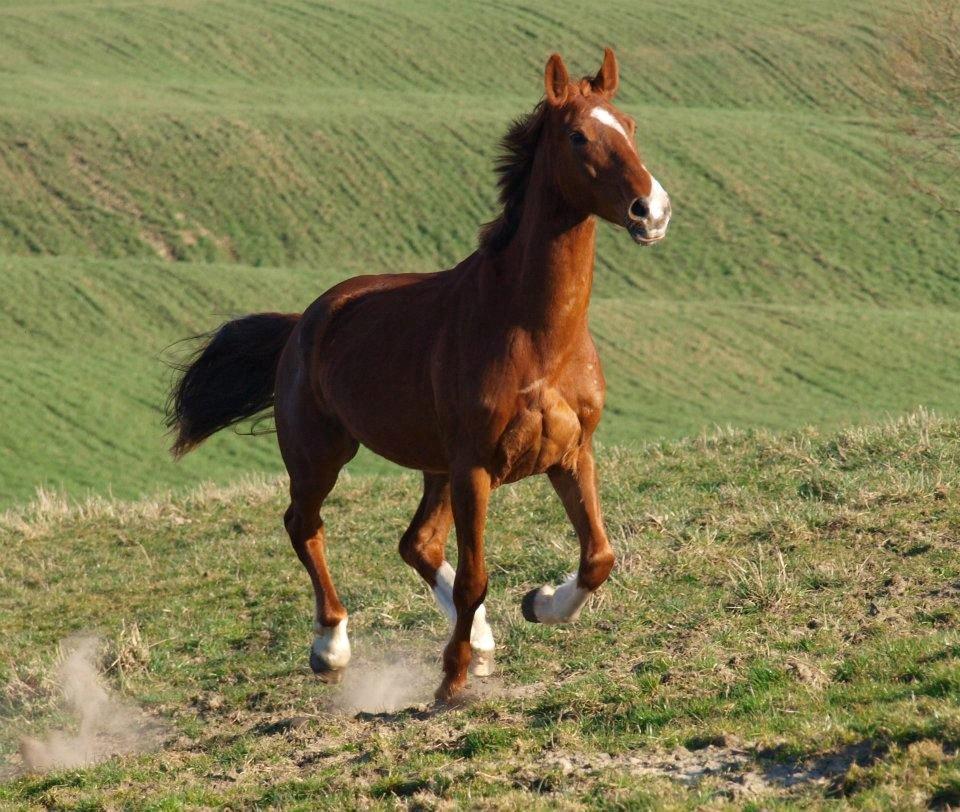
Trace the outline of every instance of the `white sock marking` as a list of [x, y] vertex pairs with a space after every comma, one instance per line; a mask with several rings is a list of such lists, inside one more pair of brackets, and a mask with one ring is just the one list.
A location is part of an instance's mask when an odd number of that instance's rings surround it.
[[333, 670], [341, 670], [347, 666], [351, 657], [351, 648], [347, 633], [347, 619], [345, 618], [334, 627], [326, 627], [316, 623], [314, 628], [316, 636], [312, 648], [314, 653]]
[[447, 617], [452, 625], [456, 620], [456, 610], [453, 601], [452, 592], [455, 576], [455, 571], [445, 559], [435, 574], [436, 583], [432, 590], [441, 610]]
[[[474, 673], [479, 676], [487, 676], [492, 670], [492, 656], [495, 646], [492, 630], [486, 618], [486, 608], [482, 603], [475, 612], [471, 631], [470, 642], [475, 654]], [[432, 590], [438, 604], [452, 625], [456, 622], [456, 609], [453, 602], [452, 593], [456, 570], [445, 560], [435, 574], [436, 584]], [[483, 655], [478, 658], [477, 653]]]
[[633, 149], [633, 143], [625, 130], [618, 120], [609, 111], [602, 107], [598, 106], [592, 109], [590, 113], [591, 117], [612, 128], [621, 134], [628, 142]]
[[572, 573], [558, 588], [548, 585], [541, 587], [534, 599], [534, 613], [540, 622], [546, 624], [558, 624], [576, 620], [591, 593], [577, 584], [577, 573]]

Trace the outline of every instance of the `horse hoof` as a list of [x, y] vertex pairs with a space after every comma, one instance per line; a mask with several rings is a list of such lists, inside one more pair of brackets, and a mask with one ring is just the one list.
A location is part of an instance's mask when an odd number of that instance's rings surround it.
[[461, 680], [453, 682], [445, 678], [435, 693], [435, 698], [438, 703], [448, 705], [453, 705], [457, 704], [462, 696], [463, 690], [466, 684], [466, 680]]
[[473, 649], [470, 670], [473, 675], [479, 677], [486, 677], [492, 675], [494, 668], [494, 650], [487, 650]]
[[534, 623], [539, 623], [540, 621], [537, 617], [535, 611], [535, 601], [540, 589], [532, 590], [525, 595], [522, 601], [521, 608], [523, 617], [528, 621]]
[[330, 684], [337, 684], [342, 681], [344, 669], [334, 669], [330, 665], [311, 650], [310, 655], [310, 666], [314, 674], [324, 682]]

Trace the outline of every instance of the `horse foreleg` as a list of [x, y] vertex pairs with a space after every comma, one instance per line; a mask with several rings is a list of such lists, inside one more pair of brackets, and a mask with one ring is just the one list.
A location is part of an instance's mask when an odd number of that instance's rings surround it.
[[[430, 588], [441, 610], [453, 626], [457, 615], [453, 599], [455, 572], [444, 556], [445, 545], [453, 520], [449, 481], [445, 475], [424, 474], [424, 493], [417, 511], [409, 527], [401, 539], [399, 551], [403, 560], [417, 571]], [[476, 676], [482, 677], [490, 675], [493, 669], [495, 644], [491, 628], [486, 618], [485, 606], [481, 604], [475, 612], [470, 637], [472, 656], [470, 670]]]
[[444, 679], [436, 693], [437, 700], [448, 701], [463, 689], [466, 683], [466, 672], [471, 660], [471, 636], [476, 614], [485, 599], [488, 582], [484, 558], [484, 531], [491, 484], [489, 473], [480, 467], [453, 472], [450, 483], [450, 490], [458, 547], [458, 564], [451, 591], [455, 617], [451, 638], [444, 651]]
[[603, 526], [596, 484], [595, 467], [592, 448], [586, 447], [580, 452], [575, 469], [552, 469], [549, 473], [550, 479], [578, 536], [581, 548], [579, 570], [558, 587], [547, 585], [531, 591], [523, 598], [522, 613], [527, 621], [555, 624], [576, 620], [588, 598], [607, 578], [614, 564], [614, 555]]

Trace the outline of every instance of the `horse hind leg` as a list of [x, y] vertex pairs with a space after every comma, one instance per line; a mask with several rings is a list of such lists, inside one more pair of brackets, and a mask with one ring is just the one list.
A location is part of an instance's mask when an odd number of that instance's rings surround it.
[[[456, 610], [453, 598], [455, 571], [445, 558], [445, 546], [453, 521], [453, 515], [449, 482], [447, 476], [424, 474], [424, 493], [417, 511], [408, 529], [401, 538], [399, 550], [404, 561], [418, 572], [430, 588], [440, 608], [452, 625], [456, 623]], [[475, 612], [470, 637], [472, 653], [470, 670], [477, 677], [489, 676], [493, 672], [495, 644], [492, 631], [487, 620], [485, 607], [482, 603]]]
[[330, 420], [317, 418], [294, 425], [278, 421], [278, 433], [282, 452], [290, 477], [291, 503], [285, 515], [285, 526], [296, 554], [311, 578], [316, 600], [314, 631], [315, 635], [310, 654], [310, 663], [313, 671], [328, 682], [338, 682], [351, 657], [351, 650], [347, 630], [347, 612], [338, 598], [326, 560], [326, 534], [320, 512], [324, 501], [336, 483], [340, 470], [356, 453], [358, 445], [339, 425]]

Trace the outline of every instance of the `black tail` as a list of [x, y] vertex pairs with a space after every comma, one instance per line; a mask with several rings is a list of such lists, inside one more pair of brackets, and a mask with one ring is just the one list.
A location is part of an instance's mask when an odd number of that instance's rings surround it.
[[202, 345], [186, 363], [176, 366], [180, 374], [170, 393], [166, 408], [166, 426], [177, 433], [171, 452], [176, 458], [186, 454], [215, 432], [257, 415], [271, 407], [274, 399], [276, 373], [280, 355], [300, 317], [296, 314], [260, 313], [227, 322], [211, 333], [197, 337], [205, 339]]

